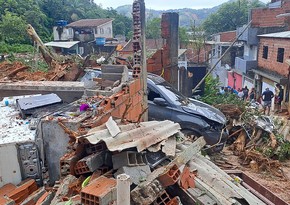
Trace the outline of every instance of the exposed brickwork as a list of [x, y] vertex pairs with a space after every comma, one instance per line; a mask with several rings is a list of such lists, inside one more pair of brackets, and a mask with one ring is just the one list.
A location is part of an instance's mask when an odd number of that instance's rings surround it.
[[276, 16], [280, 14], [287, 13], [289, 12], [290, 8], [290, 1], [287, 0], [282, 2], [282, 7], [280, 8], [262, 8], [252, 9], [251, 11], [252, 23], [252, 27], [282, 27], [288, 24], [289, 22], [290, 21], [286, 18], [288, 17], [281, 17], [277, 18]]
[[233, 42], [235, 40], [236, 36], [236, 31], [230, 31], [226, 32], [222, 32], [218, 34], [220, 34], [220, 41], [223, 42]]
[[[290, 58], [290, 39], [274, 38], [260, 38], [259, 50], [258, 55], [258, 67], [274, 71], [286, 77], [287, 77], [288, 73], [288, 69], [289, 67], [285, 61], [285, 60]], [[284, 61], [283, 63], [277, 62], [277, 58], [278, 48], [284, 48]], [[267, 59], [263, 58], [263, 46], [268, 46], [268, 57]]]
[[92, 182], [86, 187], [82, 189], [81, 194], [81, 200], [82, 204], [87, 205], [107, 205], [116, 200], [116, 181], [115, 179], [107, 178], [102, 176]]
[[200, 50], [199, 55], [198, 52], [196, 49], [187, 49], [186, 53], [186, 57], [188, 62], [196, 63], [200, 62], [198, 63], [204, 63], [208, 62], [209, 56], [211, 49], [211, 45], [207, 44]]

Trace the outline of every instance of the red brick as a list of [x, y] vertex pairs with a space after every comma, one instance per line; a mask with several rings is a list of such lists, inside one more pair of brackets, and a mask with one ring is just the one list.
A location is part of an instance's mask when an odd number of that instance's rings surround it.
[[46, 198], [49, 194], [49, 192], [45, 192], [37, 201], [35, 205], [41, 205], [42, 203]]
[[31, 194], [38, 189], [37, 185], [35, 181], [35, 180], [30, 179], [32, 180], [27, 180], [23, 182], [23, 184], [19, 186], [14, 190], [7, 195], [7, 196], [13, 200], [18, 204], [22, 202], [24, 200]]
[[170, 186], [174, 184], [178, 181], [180, 175], [180, 171], [178, 167], [175, 165], [173, 166], [164, 174], [158, 177], [158, 179], [163, 186], [165, 187]]
[[81, 200], [82, 204], [87, 205], [101, 205], [110, 204], [107, 202], [111, 202], [115, 200], [116, 200], [116, 180], [111, 178], [110, 179], [102, 176], [97, 179], [89, 184], [89, 185], [82, 189], [81, 194]]
[[2, 197], [6, 195], [16, 189], [16, 186], [10, 183], [8, 184], [6, 184], [0, 188], [0, 197]]
[[236, 36], [236, 31], [230, 31], [226, 32], [222, 32], [218, 34], [220, 34], [220, 41], [223, 42], [233, 42], [235, 40]]
[[166, 204], [170, 203], [171, 199], [167, 192], [164, 190], [157, 198], [153, 203], [153, 205], [168, 205]]
[[180, 203], [178, 202], [180, 202], [178, 198], [179, 197], [174, 197], [174, 198], [170, 200], [170, 202], [165, 205], [179, 205]]

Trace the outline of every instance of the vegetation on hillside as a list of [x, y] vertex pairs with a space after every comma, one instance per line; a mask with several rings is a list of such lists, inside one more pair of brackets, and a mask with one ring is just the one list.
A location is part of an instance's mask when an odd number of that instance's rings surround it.
[[93, 18], [114, 18], [113, 27], [114, 35], [120, 34], [127, 35], [132, 31], [132, 20], [129, 18], [119, 14], [114, 10], [110, 8], [106, 9], [103, 9], [92, 0], [27, 0], [23, 1], [11, 0], [0, 0], [0, 42], [10, 45], [13, 44], [30, 44], [30, 40], [26, 33], [26, 25], [31, 24], [40, 36], [43, 41], [47, 41], [52, 40], [52, 28], [58, 20], [67, 20], [69, 23], [80, 19]]
[[203, 22], [202, 26], [206, 32], [208, 34], [212, 34], [227, 31], [236, 30], [237, 28], [242, 26], [248, 22], [248, 17], [250, 9], [264, 6], [265, 5], [258, 0], [248, 1], [250, 0], [238, 0], [240, 1], [235, 1], [222, 4], [216, 12], [212, 14]]

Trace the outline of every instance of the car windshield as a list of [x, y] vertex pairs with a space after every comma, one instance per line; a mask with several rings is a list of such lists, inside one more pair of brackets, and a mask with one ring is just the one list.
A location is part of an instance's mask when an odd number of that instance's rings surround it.
[[174, 88], [173, 89], [172, 85], [165, 81], [158, 84], [157, 83], [157, 87], [165, 93], [165, 95], [169, 97], [172, 102], [176, 105], [184, 105], [188, 104], [188, 99], [184, 96], [178, 91]]

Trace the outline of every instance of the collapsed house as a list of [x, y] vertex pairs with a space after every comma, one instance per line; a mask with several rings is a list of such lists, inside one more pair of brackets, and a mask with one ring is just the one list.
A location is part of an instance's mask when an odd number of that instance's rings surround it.
[[[12, 98], [6, 98], [2, 101], [3, 109], [9, 110], [3, 118], [11, 120], [11, 124], [5, 125], [13, 130], [18, 127], [27, 131], [27, 133], [18, 131], [20, 137], [12, 143], [4, 141], [0, 147], [1, 157], [0, 162], [7, 175], [3, 177], [0, 191], [3, 204], [108, 204], [115, 203], [120, 204], [120, 196], [128, 204], [192, 204], [196, 203], [205, 204], [261, 204], [265, 203], [247, 190], [245, 184], [239, 182], [239, 177], [235, 175], [231, 177], [199, 153], [205, 144], [203, 137], [193, 142], [184, 138], [180, 131], [180, 125], [169, 121], [159, 121], [140, 122], [143, 113], [141, 85], [139, 79], [129, 79], [126, 66], [102, 66], [102, 78], [95, 79], [95, 84], [84, 89], [82, 98], [71, 103], [61, 102], [56, 94], [47, 94], [35, 96], [27, 96], [14, 102]], [[32, 180], [21, 181], [28, 178]], [[16, 132], [11, 132], [14, 137]], [[4, 129], [9, 133], [10, 129]], [[7, 167], [8, 163], [12, 165]]]

